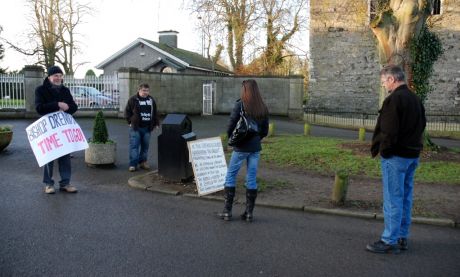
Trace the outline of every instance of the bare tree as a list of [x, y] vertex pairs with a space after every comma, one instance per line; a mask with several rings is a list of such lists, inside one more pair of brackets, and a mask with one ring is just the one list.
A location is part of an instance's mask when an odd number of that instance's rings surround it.
[[297, 32], [301, 29], [302, 25], [306, 25], [307, 20], [306, 1], [300, 0], [261, 0], [260, 4], [262, 12], [261, 17], [263, 20], [263, 26], [266, 31], [266, 45], [264, 53], [265, 66], [264, 71], [272, 74], [276, 72], [276, 68], [282, 64], [283, 60], [284, 50], [286, 50], [287, 43], [293, 36]]
[[78, 66], [74, 62], [73, 58], [79, 49], [78, 44], [75, 38], [77, 28], [82, 22], [82, 18], [91, 11], [90, 7], [87, 5], [81, 5], [72, 0], [67, 0], [58, 2], [58, 35], [60, 47], [60, 51], [57, 52], [56, 59], [63, 66], [65, 71], [68, 74], [73, 75]]
[[244, 48], [246, 44], [246, 37], [249, 31], [253, 27], [256, 5], [256, 0], [192, 0], [190, 7], [193, 12], [198, 14], [206, 11], [213, 18], [209, 22], [216, 24], [225, 29], [226, 43], [226, 49], [232, 68], [237, 72], [242, 68], [243, 64]]
[[41, 48], [36, 49], [36, 52], [43, 57], [43, 60], [39, 62], [47, 67], [54, 65], [56, 57], [56, 53], [59, 51], [58, 44], [57, 16], [58, 6], [58, 0], [29, 0], [29, 2], [33, 7], [33, 13], [35, 18], [35, 22], [32, 26], [34, 30], [34, 35], [40, 39], [41, 44]]
[[9, 46], [20, 53], [30, 56], [37, 56], [37, 64], [48, 67], [58, 63], [62, 65], [66, 73], [71, 75], [75, 72], [76, 68], [73, 57], [78, 52], [78, 43], [75, 38], [77, 27], [82, 23], [82, 19], [85, 15], [90, 13], [91, 9], [88, 4], [80, 4], [72, 0], [26, 0], [31, 9], [31, 22], [32, 32], [28, 35], [30, 41], [36, 41], [38, 42], [29, 49], [18, 46], [18, 43], [14, 43], [7, 40], [4, 40]]

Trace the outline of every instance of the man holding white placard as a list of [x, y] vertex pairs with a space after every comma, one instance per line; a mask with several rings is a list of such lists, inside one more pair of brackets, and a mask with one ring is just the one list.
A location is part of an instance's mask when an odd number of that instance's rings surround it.
[[[63, 85], [63, 71], [57, 66], [52, 66], [47, 71], [48, 75], [41, 86], [37, 87], [35, 91], [35, 105], [37, 113], [44, 115], [55, 112], [60, 111], [71, 114], [75, 113], [77, 111], [78, 107], [74, 101], [69, 89]], [[59, 171], [61, 179], [59, 183], [61, 191], [72, 193], [78, 192], [74, 186], [70, 185], [71, 173], [71, 165], [70, 154], [67, 154], [58, 158]], [[45, 184], [45, 193], [50, 194], [55, 193], [53, 175], [54, 160], [44, 165], [44, 172], [43, 181]]]

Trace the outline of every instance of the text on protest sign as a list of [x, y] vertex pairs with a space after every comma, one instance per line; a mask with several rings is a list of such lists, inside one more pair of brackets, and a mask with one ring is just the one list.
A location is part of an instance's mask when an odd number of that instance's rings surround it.
[[87, 141], [79, 125], [70, 114], [60, 111], [45, 115], [27, 127], [26, 131], [29, 142], [39, 165], [41, 166], [60, 157], [70, 153], [88, 148]]
[[189, 155], [194, 173], [199, 196], [215, 192], [224, 189], [225, 178], [227, 170], [227, 167], [220, 137], [211, 138], [203, 139], [187, 142], [189, 151]]

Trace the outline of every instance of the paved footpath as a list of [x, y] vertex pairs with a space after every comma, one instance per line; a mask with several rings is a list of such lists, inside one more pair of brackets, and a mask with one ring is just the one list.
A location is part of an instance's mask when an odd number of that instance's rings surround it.
[[[38, 167], [25, 137], [25, 128], [32, 120], [1, 120], [0, 124], [14, 124], [14, 142], [0, 154], [1, 177], [0, 185], [0, 276], [332, 276], [460, 276], [460, 229], [414, 224], [409, 251], [398, 255], [377, 255], [364, 251], [365, 245], [377, 238], [382, 228], [382, 223], [363, 219], [299, 212], [261, 207], [256, 208], [256, 221], [251, 224], [239, 221], [225, 222], [215, 219], [215, 213], [221, 209], [222, 203], [179, 196], [175, 197], [136, 190], [127, 186], [128, 178], [147, 173], [143, 170], [132, 174], [127, 171], [127, 126], [122, 120], [108, 119], [110, 137], [118, 142], [118, 162], [115, 168], [90, 168], [85, 166], [82, 152], [75, 153], [73, 160], [73, 183], [81, 190], [75, 195], [60, 193], [45, 196], [41, 182], [42, 170]], [[199, 137], [214, 136], [222, 132], [225, 116], [192, 118], [194, 130]], [[91, 135], [92, 119], [78, 119], [87, 137]], [[301, 124], [286, 122], [286, 128], [298, 128], [302, 131]], [[241, 212], [243, 206], [235, 206], [235, 213]], [[151, 146], [157, 145], [155, 137]]]

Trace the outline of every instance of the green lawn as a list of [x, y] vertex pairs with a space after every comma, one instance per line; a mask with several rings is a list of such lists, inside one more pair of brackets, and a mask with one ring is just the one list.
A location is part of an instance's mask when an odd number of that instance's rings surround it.
[[[341, 148], [340, 144], [346, 142], [353, 142], [346, 140], [327, 138], [296, 136], [278, 136], [265, 139], [263, 144], [262, 157], [263, 160], [273, 162], [281, 166], [294, 166], [323, 173], [331, 174], [337, 170], [344, 169], [348, 171], [350, 175], [362, 175], [377, 178], [381, 176], [380, 169], [380, 159], [371, 159], [370, 154], [365, 156], [353, 154], [351, 150]], [[444, 183], [449, 184], [460, 184], [460, 163], [456, 162], [432, 161], [423, 161], [417, 170], [416, 175], [416, 181]]]
[[0, 99], [0, 106], [24, 106], [25, 104], [25, 100], [23, 99]]

